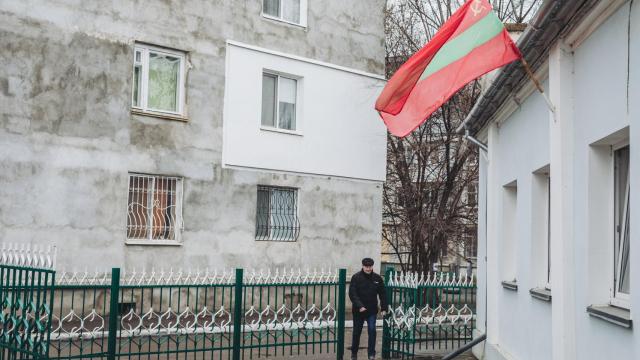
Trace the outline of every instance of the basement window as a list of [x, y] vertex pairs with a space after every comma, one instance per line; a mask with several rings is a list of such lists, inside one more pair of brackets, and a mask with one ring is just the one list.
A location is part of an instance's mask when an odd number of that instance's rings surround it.
[[300, 227], [297, 210], [297, 189], [280, 187], [264, 186], [258, 186], [257, 195], [256, 230], [255, 240], [280, 241], [296, 241], [299, 235]]
[[151, 245], [156, 244], [161, 245], [179, 244], [182, 221], [182, 177], [139, 174], [131, 173], [129, 177], [129, 185], [127, 215], [127, 243], [132, 244]]

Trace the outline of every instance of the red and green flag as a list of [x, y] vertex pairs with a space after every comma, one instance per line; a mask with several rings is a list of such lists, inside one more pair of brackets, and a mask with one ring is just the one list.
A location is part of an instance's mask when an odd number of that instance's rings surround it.
[[403, 64], [390, 79], [376, 102], [375, 108], [379, 112], [389, 131], [396, 136], [404, 137], [420, 125], [445, 102], [466, 84], [492, 70], [521, 58], [521, 53], [510, 37], [504, 26], [494, 12], [488, 0], [468, 0], [449, 18], [430, 41]]

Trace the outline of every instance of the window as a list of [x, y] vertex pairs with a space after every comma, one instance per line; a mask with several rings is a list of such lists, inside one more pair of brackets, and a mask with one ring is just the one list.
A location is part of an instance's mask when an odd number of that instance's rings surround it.
[[134, 58], [132, 104], [132, 108], [145, 112], [155, 112], [182, 116], [184, 112], [185, 53], [140, 44], [136, 44], [134, 51]]
[[630, 213], [629, 196], [630, 188], [629, 177], [630, 149], [628, 145], [614, 150], [614, 256], [614, 274], [613, 285], [612, 304], [629, 308], [630, 282], [629, 261], [630, 238], [629, 240], [630, 229], [629, 219]]
[[296, 108], [297, 86], [297, 80], [269, 73], [264, 73], [262, 85], [262, 115], [261, 124], [266, 127], [288, 130], [296, 130]]
[[499, 255], [502, 279], [509, 282], [516, 281], [516, 256], [517, 226], [517, 184], [515, 181], [503, 187], [503, 199], [501, 233], [499, 251]]
[[137, 174], [129, 174], [129, 184], [127, 222], [127, 240], [157, 241], [168, 241], [175, 242], [179, 241], [179, 231], [182, 224], [181, 208], [182, 196], [182, 178]]
[[466, 202], [469, 207], [476, 207], [477, 203], [477, 195], [476, 184], [471, 184], [467, 186], [466, 193], [466, 197], [467, 201]]
[[464, 239], [464, 244], [465, 256], [468, 258], [473, 258], [477, 257], [477, 247], [478, 245], [477, 240], [477, 236], [475, 231], [475, 227], [474, 227], [467, 230]]
[[550, 187], [551, 181], [549, 171], [549, 164], [533, 173], [532, 192], [532, 239], [533, 243], [532, 250], [532, 263], [534, 267], [533, 275], [535, 284], [538, 288], [542, 288], [551, 289], [551, 264], [550, 223], [551, 219], [550, 192]]
[[296, 241], [299, 234], [300, 226], [297, 214], [297, 189], [265, 186], [258, 186], [257, 197], [256, 234], [256, 240], [289, 241]]
[[550, 290], [551, 288], [551, 235], [550, 237], [551, 231], [551, 178], [547, 174], [546, 181], [546, 194], [545, 198], [546, 202], [545, 216], [546, 214], [545, 223], [546, 224], [545, 231], [546, 239], [545, 243], [546, 245], [544, 257], [546, 258], [546, 288]]
[[298, 25], [305, 26], [306, 20], [306, 12], [307, 0], [263, 0], [263, 16]]

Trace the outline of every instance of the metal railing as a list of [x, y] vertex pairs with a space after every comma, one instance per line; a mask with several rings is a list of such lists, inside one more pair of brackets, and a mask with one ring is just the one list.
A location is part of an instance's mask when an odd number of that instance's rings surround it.
[[[163, 359], [193, 358], [234, 360], [276, 356], [301, 358], [307, 355], [330, 354], [343, 359], [345, 331], [346, 270], [305, 272], [299, 271], [251, 272], [246, 274], [241, 268], [233, 271], [178, 271], [122, 272], [117, 268], [102, 273], [54, 272], [55, 250], [3, 245], [0, 260], [0, 359], [32, 358], [37, 359], [148, 358]], [[418, 352], [429, 349], [451, 349], [470, 342], [475, 318], [475, 282], [473, 278], [441, 273], [427, 276], [388, 272], [385, 277], [389, 310], [383, 321], [383, 357], [412, 357]]]
[[300, 356], [315, 354], [335, 353], [341, 359], [344, 346], [344, 322], [346, 271], [321, 272], [280, 271], [245, 274], [241, 268], [234, 272], [154, 272], [122, 273], [115, 267], [110, 274], [62, 273], [55, 288], [50, 348], [50, 359], [129, 358], [147, 357], [172, 359], [178, 356], [193, 356], [198, 358], [233, 359], [276, 356]]
[[390, 269], [385, 276], [388, 280], [387, 289], [387, 300], [389, 304], [389, 312], [384, 321], [383, 338], [383, 357], [388, 358], [407, 357], [411, 358], [418, 353], [430, 350], [453, 349], [460, 347], [472, 339], [475, 317], [475, 308], [476, 288], [473, 276], [469, 277], [458, 277], [444, 273], [421, 275], [414, 273], [395, 273]]
[[3, 244], [0, 259], [0, 359], [6, 360], [21, 359], [48, 359], [48, 346], [50, 325], [52, 314], [50, 310], [53, 297], [53, 285], [55, 281], [55, 271], [51, 270], [55, 259], [55, 249], [40, 247], [32, 247], [24, 245]]

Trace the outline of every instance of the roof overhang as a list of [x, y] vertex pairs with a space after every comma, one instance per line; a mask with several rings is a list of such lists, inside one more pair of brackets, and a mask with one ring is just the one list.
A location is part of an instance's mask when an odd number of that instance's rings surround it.
[[[568, 33], [584, 19], [599, 1], [595, 0], [545, 0], [538, 11], [535, 17], [518, 40], [517, 45], [535, 73], [546, 65], [551, 46], [562, 36]], [[507, 100], [523, 88], [529, 80], [521, 62], [515, 61], [505, 66], [499, 70], [489, 87], [485, 89], [464, 121], [456, 130], [461, 133], [468, 129], [470, 135], [476, 135], [495, 115]]]

